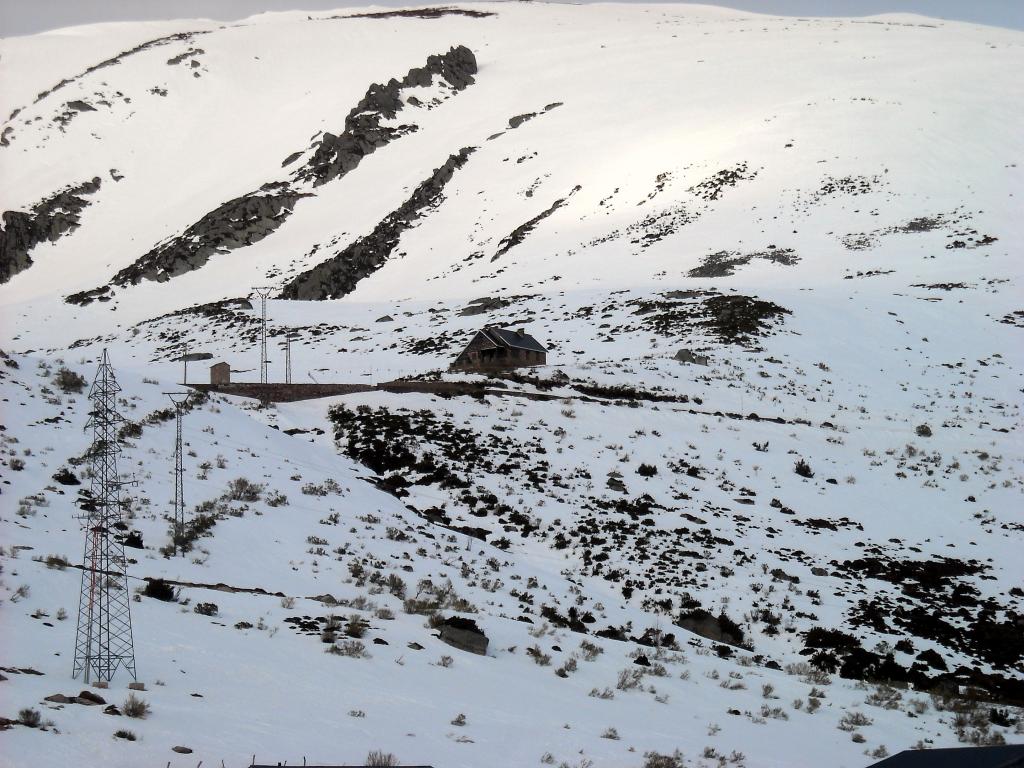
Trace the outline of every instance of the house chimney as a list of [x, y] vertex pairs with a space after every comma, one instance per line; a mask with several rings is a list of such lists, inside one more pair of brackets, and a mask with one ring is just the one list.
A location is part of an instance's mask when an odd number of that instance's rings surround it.
[[525, 328], [518, 328], [517, 333], [520, 337], [524, 337], [526, 335], [526, 331]]

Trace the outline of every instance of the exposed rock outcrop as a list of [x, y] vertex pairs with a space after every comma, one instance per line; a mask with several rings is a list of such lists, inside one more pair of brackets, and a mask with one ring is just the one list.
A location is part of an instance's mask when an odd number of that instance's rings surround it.
[[419, 185], [408, 200], [377, 224], [371, 233], [355, 241], [329, 259], [296, 277], [287, 284], [279, 297], [285, 299], [318, 300], [339, 298], [353, 291], [359, 281], [382, 267], [398, 244], [402, 233], [427, 211], [437, 207], [443, 199], [443, 189], [456, 171], [464, 165], [475, 148], [467, 147], [452, 155], [424, 181]]
[[735, 343], [746, 343], [753, 337], [764, 335], [773, 321], [791, 313], [786, 309], [772, 302], [741, 295], [717, 295], [707, 299], [704, 303], [706, 315], [705, 324], [725, 341]]
[[440, 640], [460, 650], [482, 655], [486, 655], [489, 639], [473, 620], [453, 616], [446, 619], [440, 626]]
[[324, 133], [312, 157], [295, 174], [297, 179], [311, 182], [318, 186], [346, 174], [359, 165], [364, 157], [400, 137], [417, 130], [415, 125], [386, 126], [381, 124], [383, 119], [394, 120], [404, 104], [400, 94], [404, 89], [430, 86], [436, 74], [456, 91], [461, 91], [474, 82], [477, 66], [474, 53], [463, 45], [451, 48], [445, 55], [430, 55], [424, 67], [411, 69], [400, 81], [393, 78], [385, 85], [373, 84], [346, 118], [344, 132], [339, 135]]
[[213, 254], [252, 244], [261, 240], [279, 227], [291, 213], [297, 200], [311, 195], [292, 191], [284, 185], [267, 185], [282, 187], [279, 191], [268, 189], [231, 200], [210, 212], [180, 235], [156, 247], [128, 267], [115, 274], [109, 286], [78, 293], [67, 297], [67, 303], [84, 305], [109, 295], [111, 286], [124, 286], [138, 283], [145, 279], [162, 282], [203, 266]]
[[47, 241], [52, 242], [69, 233], [79, 226], [79, 213], [90, 204], [83, 196], [94, 194], [100, 187], [100, 178], [96, 177], [89, 181], [63, 190], [41, 201], [32, 207], [29, 212], [7, 211], [2, 214], [3, 225], [0, 229], [0, 284], [5, 283], [14, 275], [28, 268], [33, 263], [29, 253], [38, 244]]
[[426, 8], [407, 9], [390, 11], [368, 12], [351, 14], [343, 16], [333, 16], [328, 19], [367, 18], [383, 19], [396, 18], [434, 19], [446, 16], [463, 16], [473, 18], [483, 18], [497, 15], [496, 13], [467, 9], [447, 7], [424, 7]]
[[495, 261], [525, 239], [541, 221], [549, 216], [566, 203], [571, 196], [582, 188], [577, 184], [565, 198], [557, 199], [553, 204], [536, 216], [521, 225], [500, 241], [498, 248], [490, 261]]

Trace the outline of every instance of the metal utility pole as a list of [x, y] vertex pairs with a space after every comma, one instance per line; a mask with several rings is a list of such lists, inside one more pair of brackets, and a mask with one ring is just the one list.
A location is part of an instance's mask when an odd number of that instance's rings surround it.
[[125, 484], [118, 475], [117, 458], [120, 453], [117, 430], [123, 419], [115, 409], [119, 389], [105, 348], [89, 396], [92, 405], [89, 423], [93, 430], [93, 442], [88, 454], [91, 467], [90, 489], [82, 494], [81, 505], [85, 534], [85, 544], [73, 670], [73, 678], [84, 672], [84, 681], [110, 681], [118, 668], [123, 667], [135, 680], [136, 672], [124, 546], [119, 534], [128, 527], [124, 524], [120, 487]]
[[285, 340], [286, 379], [285, 384], [292, 384], [291, 361], [291, 346], [292, 336], [288, 335]]
[[[183, 463], [182, 425], [183, 409], [188, 400], [190, 393], [186, 392], [165, 392], [175, 407], [176, 423], [175, 461], [173, 474], [175, 481], [174, 504], [172, 538], [172, 547], [175, 555], [177, 554], [182, 541], [185, 523], [185, 507], [183, 483], [184, 472]], [[184, 548], [180, 551], [184, 555]]]
[[183, 344], [183, 348], [182, 357], [184, 369], [183, 374], [183, 384], [187, 386], [187, 373], [188, 351], [188, 346], [187, 342]]
[[260, 373], [260, 383], [265, 385], [268, 381], [267, 329], [267, 301], [272, 289], [269, 287], [259, 287], [252, 289], [260, 296], [261, 302], [261, 318], [260, 341], [261, 352]]

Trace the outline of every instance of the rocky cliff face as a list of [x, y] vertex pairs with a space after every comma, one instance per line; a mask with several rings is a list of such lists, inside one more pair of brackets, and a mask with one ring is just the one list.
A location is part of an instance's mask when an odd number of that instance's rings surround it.
[[279, 227], [290, 214], [299, 199], [310, 196], [306, 193], [293, 192], [282, 185], [267, 185], [271, 187], [229, 201], [207, 214], [178, 237], [163, 245], [153, 249], [131, 266], [117, 273], [112, 280], [113, 285], [123, 286], [132, 283], [137, 284], [143, 279], [163, 281], [203, 266], [213, 254], [222, 249], [232, 249], [249, 245], [262, 239]]
[[417, 130], [416, 125], [383, 126], [380, 121], [394, 119], [407, 103], [402, 100], [403, 91], [413, 88], [430, 86], [437, 75], [457, 93], [474, 82], [473, 76], [477, 71], [476, 59], [472, 51], [461, 45], [449, 50], [445, 55], [430, 55], [425, 66], [411, 69], [400, 81], [393, 78], [385, 85], [373, 84], [346, 118], [344, 132], [340, 135], [324, 133], [311, 159], [294, 174], [298, 180], [311, 182], [315, 187], [345, 175], [359, 165], [362, 158], [400, 137]]
[[459, 168], [465, 164], [475, 148], [467, 147], [452, 155], [424, 181], [417, 188], [408, 200], [377, 224], [371, 233], [355, 241], [329, 259], [296, 277], [286, 285], [279, 297], [285, 299], [318, 300], [339, 298], [351, 292], [359, 281], [382, 267], [398, 244], [402, 233], [427, 211], [441, 203], [445, 186]]
[[62, 190], [34, 205], [29, 212], [7, 211], [2, 214], [3, 225], [0, 229], [0, 283], [6, 283], [16, 274], [30, 267], [33, 262], [29, 254], [34, 247], [43, 242], [52, 242], [69, 233], [79, 226], [79, 213], [90, 204], [84, 197], [97, 191], [101, 187], [99, 176], [90, 181]]

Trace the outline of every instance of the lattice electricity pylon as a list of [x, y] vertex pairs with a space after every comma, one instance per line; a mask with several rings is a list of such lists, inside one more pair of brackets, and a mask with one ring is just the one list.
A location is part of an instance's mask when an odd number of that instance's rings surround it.
[[[178, 553], [183, 538], [185, 525], [184, 479], [182, 433], [182, 423], [183, 409], [186, 404], [191, 393], [187, 392], [164, 392], [171, 400], [175, 408], [176, 416], [176, 427], [175, 460], [173, 473], [175, 486], [172, 531], [172, 547], [174, 554]], [[182, 547], [181, 553], [186, 554]]]
[[253, 289], [261, 299], [261, 317], [260, 340], [261, 353], [260, 372], [260, 383], [265, 384], [268, 382], [268, 367], [269, 363], [267, 351], [267, 300], [272, 289], [268, 287], [259, 287]]
[[118, 668], [123, 667], [135, 680], [136, 670], [124, 547], [120, 533], [128, 528], [124, 522], [120, 488], [125, 484], [118, 475], [117, 458], [120, 453], [117, 430], [123, 420], [115, 408], [119, 389], [105, 349], [89, 395], [92, 406], [89, 424], [93, 430], [93, 441], [88, 456], [91, 467], [90, 489], [82, 494], [81, 511], [86, 533], [73, 673], [73, 677], [84, 671], [84, 680], [110, 681]]

